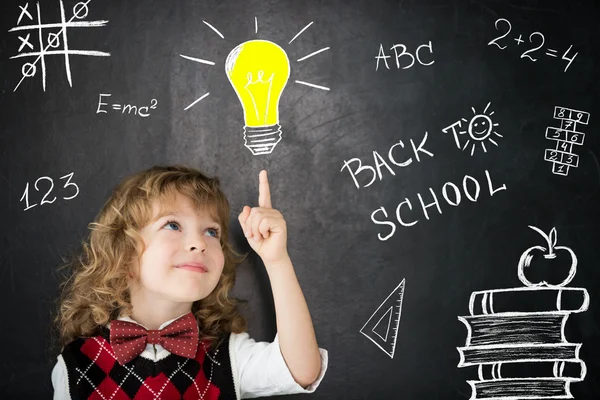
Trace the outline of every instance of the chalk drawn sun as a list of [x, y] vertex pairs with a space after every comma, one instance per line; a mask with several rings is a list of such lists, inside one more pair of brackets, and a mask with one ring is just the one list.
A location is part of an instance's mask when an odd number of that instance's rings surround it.
[[478, 114], [472, 106], [472, 110], [474, 115], [469, 122], [466, 118], [461, 118], [465, 123], [468, 122], [467, 131], [459, 131], [459, 134], [463, 135], [468, 134], [468, 138], [462, 148], [463, 151], [467, 149], [471, 144], [471, 150], [470, 154], [473, 155], [476, 148], [479, 144], [485, 153], [488, 151], [485, 145], [485, 141], [489, 141], [493, 145], [498, 146], [495, 140], [494, 142], [493, 136], [504, 137], [494, 130], [500, 124], [494, 123], [491, 117], [494, 113], [492, 110], [488, 115], [487, 111], [491, 103], [489, 102], [482, 113]]

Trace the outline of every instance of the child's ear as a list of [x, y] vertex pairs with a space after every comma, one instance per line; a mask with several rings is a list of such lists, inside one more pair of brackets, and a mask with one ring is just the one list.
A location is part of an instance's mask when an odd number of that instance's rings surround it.
[[139, 261], [135, 261], [130, 263], [126, 266], [128, 269], [127, 278], [130, 279], [136, 279], [137, 277], [137, 273], [139, 270]]
[[136, 278], [136, 273], [135, 275], [134, 271], [130, 270], [127, 275], [128, 280], [135, 280]]

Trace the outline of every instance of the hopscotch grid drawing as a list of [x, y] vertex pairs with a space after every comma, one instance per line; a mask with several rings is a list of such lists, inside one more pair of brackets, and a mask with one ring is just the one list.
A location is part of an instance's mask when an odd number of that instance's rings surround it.
[[[392, 359], [394, 357], [402, 308], [405, 286], [405, 278], [400, 283], [383, 301], [359, 331]], [[375, 329], [380, 329], [382, 323], [385, 327], [383, 335]]]
[[577, 124], [587, 125], [589, 122], [590, 114], [586, 112], [558, 106], [555, 106], [554, 113], [554, 118], [561, 121], [560, 127], [547, 127], [545, 137], [550, 140], [554, 140], [556, 144], [554, 149], [545, 149], [544, 156], [544, 160], [552, 163], [552, 173], [558, 175], [567, 176], [571, 167], [576, 168], [579, 164], [579, 156], [573, 152], [573, 145], [583, 145], [585, 138], [585, 133], [577, 131]]
[[[80, 19], [86, 18], [89, 12], [88, 5], [92, 0], [77, 3], [73, 8], [73, 15], [67, 22], [66, 18], [63, 0], [59, 0], [61, 15], [61, 23], [55, 23], [43, 24], [39, 2], [36, 4], [37, 18], [37, 23], [30, 25], [21, 26], [17, 26], [9, 30], [9, 32], [16, 32], [37, 30], [40, 49], [38, 52], [33, 51], [25, 53], [20, 52], [27, 46], [29, 49], [34, 50], [33, 45], [29, 42], [30, 36], [30, 31], [25, 38], [18, 36], [22, 43], [18, 52], [20, 53], [9, 58], [12, 59], [27, 57], [36, 57], [34, 61], [23, 64], [21, 71], [22, 77], [14, 89], [15, 92], [26, 78], [35, 76], [37, 69], [36, 64], [40, 61], [42, 73], [42, 84], [44, 92], [46, 88], [46, 63], [45, 57], [48, 55], [64, 55], [65, 59], [65, 68], [68, 82], [72, 88], [72, 81], [70, 65], [70, 55], [99, 56], [110, 56], [110, 53], [98, 51], [82, 50], [69, 50], [67, 31], [70, 28], [104, 27], [109, 22], [105, 20], [93, 21], [73, 21], [75, 18]], [[28, 10], [28, 2], [25, 7], [19, 6], [21, 13], [17, 21], [17, 25], [20, 24], [25, 16], [34, 21], [33, 17]], [[48, 33], [48, 44], [44, 46], [43, 29], [60, 28], [58, 33]], [[60, 36], [62, 36], [63, 50], [48, 50], [51, 48], [58, 48], [60, 45]]]
[[[526, 286], [510, 288], [476, 291], [472, 293], [469, 302], [469, 316], [457, 317], [467, 328], [465, 347], [457, 347], [460, 358], [458, 367], [478, 366], [478, 380], [467, 381], [472, 390], [471, 399], [497, 399], [516, 400], [525, 398], [538, 399], [565, 399], [572, 398], [570, 383], [583, 381], [587, 372], [586, 364], [580, 357], [581, 343], [569, 343], [565, 334], [566, 323], [571, 314], [586, 312], [590, 303], [589, 293], [583, 288], [566, 287], [576, 273], [577, 261], [576, 254], [567, 246], [557, 246], [557, 233], [555, 227], [547, 234], [537, 227], [528, 226], [545, 238], [547, 246], [533, 246], [522, 252], [517, 269], [519, 280]], [[570, 266], [562, 266], [562, 282], [552, 282], [528, 279], [528, 272], [540, 259], [555, 260], [558, 252], [570, 255]]]
[[[189, 55], [179, 54], [182, 58], [199, 63], [207, 65], [214, 66], [215, 62], [200, 58], [188, 56]], [[316, 89], [326, 91], [330, 91], [330, 88], [300, 80], [294, 80], [295, 83]], [[298, 59], [297, 62], [301, 62], [330, 49], [330, 47], [325, 47]], [[312, 25], [314, 21], [312, 21], [301, 29], [287, 44], [290, 44]], [[202, 22], [224, 40], [224, 36], [215, 26], [204, 20]], [[209, 93], [206, 93], [184, 108], [184, 110], [188, 110], [206, 97]], [[254, 17], [254, 33], [258, 33], [258, 22], [257, 17]]]

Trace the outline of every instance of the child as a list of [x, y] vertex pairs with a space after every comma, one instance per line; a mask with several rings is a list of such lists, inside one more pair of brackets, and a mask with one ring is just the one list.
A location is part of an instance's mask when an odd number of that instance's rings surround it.
[[318, 348], [310, 315], [287, 252], [286, 223], [280, 212], [272, 208], [266, 170], [259, 174], [259, 207], [245, 206], [238, 218], [250, 246], [263, 260], [271, 283], [276, 311], [277, 334], [273, 342], [256, 342], [245, 332], [246, 321], [238, 312], [237, 301], [228, 296], [236, 278], [235, 265], [243, 260], [228, 243], [229, 204], [220, 188], [218, 178], [210, 178], [192, 168], [176, 167], [154, 167], [124, 180], [116, 189], [90, 227], [91, 232], [80, 256], [71, 264], [73, 275], [64, 283], [56, 323], [60, 332], [62, 351], [52, 372], [54, 399], [236, 399], [285, 394], [314, 392], [327, 368], [327, 351]]

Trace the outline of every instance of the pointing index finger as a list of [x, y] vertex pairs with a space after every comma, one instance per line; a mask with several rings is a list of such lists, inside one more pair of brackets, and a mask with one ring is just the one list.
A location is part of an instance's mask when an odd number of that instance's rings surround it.
[[268, 181], [267, 170], [261, 170], [259, 174], [259, 197], [258, 201], [259, 207], [268, 208], [272, 208], [270, 190]]

